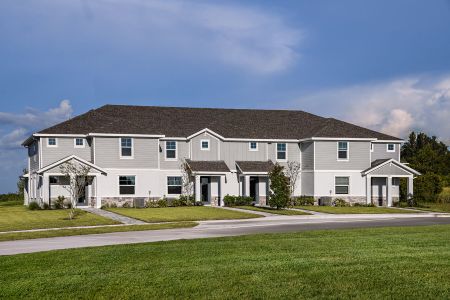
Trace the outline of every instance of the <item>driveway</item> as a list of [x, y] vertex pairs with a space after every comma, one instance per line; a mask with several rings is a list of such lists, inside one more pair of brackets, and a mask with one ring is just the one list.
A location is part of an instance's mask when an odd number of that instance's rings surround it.
[[0, 242], [0, 255], [9, 255], [63, 249], [102, 246], [109, 245], [128, 244], [188, 239], [234, 236], [262, 233], [270, 233], [328, 229], [360, 228], [394, 226], [409, 226], [450, 224], [450, 218], [432, 214], [396, 215], [389, 215], [340, 215], [321, 217], [323, 216], [277, 216], [255, 219], [216, 221], [200, 221], [198, 227], [190, 228], [110, 233], [38, 239]]

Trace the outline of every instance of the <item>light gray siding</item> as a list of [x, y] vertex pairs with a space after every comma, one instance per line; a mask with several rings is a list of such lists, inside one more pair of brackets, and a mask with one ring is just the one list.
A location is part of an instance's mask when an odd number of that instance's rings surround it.
[[38, 141], [34, 141], [28, 148], [28, 156], [30, 160], [30, 170], [28, 171], [32, 172], [35, 171], [39, 169], [39, 145]]
[[302, 167], [301, 165], [302, 170], [313, 170], [314, 168], [314, 143], [312, 142], [306, 142], [301, 144], [301, 161]]
[[303, 172], [302, 171], [300, 180], [301, 190], [301, 195], [312, 196], [314, 195], [314, 173], [310, 172]]
[[267, 161], [267, 143], [262, 143], [258, 142], [258, 151], [249, 151], [249, 142], [222, 142], [220, 149], [221, 155], [220, 153], [221, 160], [225, 161], [230, 170], [236, 170], [235, 161]]
[[[300, 162], [300, 147], [298, 143], [286, 143], [287, 145], [287, 160], [290, 161], [296, 161]], [[277, 145], [276, 141], [272, 143], [269, 143], [268, 147], [269, 153], [268, 152], [269, 159], [273, 161], [274, 163], [278, 162], [281, 165], [286, 167], [287, 163], [282, 161], [277, 161], [276, 151]]]
[[393, 164], [388, 164], [371, 172], [370, 175], [410, 175], [412, 174], [408, 172], [397, 166]]
[[395, 152], [387, 152], [387, 143], [373, 143], [373, 150], [371, 153], [372, 161], [379, 159], [388, 159], [392, 158], [398, 161], [399, 157], [400, 144], [394, 144], [395, 146]]
[[316, 170], [364, 170], [370, 166], [370, 142], [356, 141], [349, 141], [349, 161], [337, 161], [337, 141], [315, 141], [315, 166]]
[[165, 155], [166, 157], [166, 141], [160, 141], [160, 146], [161, 150], [160, 157], [160, 168], [165, 170], [166, 169], [180, 169], [181, 164], [184, 158], [189, 158], [189, 142], [183, 141], [176, 141], [177, 147], [177, 160], [166, 160]]
[[[208, 161], [215, 160], [219, 160], [219, 150], [220, 144], [219, 140], [215, 137], [207, 133], [203, 133], [191, 139], [191, 147], [192, 151], [191, 156], [192, 160], [203, 160]], [[202, 140], [209, 140], [210, 146], [210, 150], [201, 150], [200, 144]]]
[[44, 167], [52, 163], [71, 155], [75, 155], [87, 161], [91, 161], [91, 151], [90, 146], [85, 139], [85, 148], [74, 148], [74, 138], [58, 137], [57, 140], [57, 147], [49, 147], [47, 144], [47, 138], [41, 138], [42, 148], [42, 166]]
[[154, 169], [158, 168], [158, 139], [144, 138], [133, 138], [133, 158], [120, 159], [120, 138], [116, 137], [96, 137], [95, 147], [96, 145], [95, 154], [96, 156], [95, 161], [96, 165], [105, 168], [135, 168], [142, 169], [147, 168]]

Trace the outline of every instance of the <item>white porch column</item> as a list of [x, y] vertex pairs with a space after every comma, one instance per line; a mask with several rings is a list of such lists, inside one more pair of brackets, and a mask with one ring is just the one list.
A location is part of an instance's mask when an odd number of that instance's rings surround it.
[[250, 176], [248, 175], [245, 176], [245, 180], [244, 184], [245, 182], [244, 196], [250, 196]]
[[368, 175], [366, 175], [366, 204], [371, 204], [372, 200], [372, 190], [371, 177]]
[[224, 194], [224, 190], [226, 175], [223, 175], [219, 177], [219, 192], [220, 202], [220, 206], [224, 206], [224, 200], [223, 202]]
[[409, 178], [408, 176], [407, 192], [407, 198], [408, 200], [412, 198], [413, 198], [414, 191], [413, 188], [413, 177], [412, 174]]
[[200, 202], [201, 200], [201, 192], [200, 188], [201, 190], [200, 183], [200, 177], [199, 175], [195, 175], [195, 200], [196, 202]]
[[41, 188], [42, 190], [42, 199], [44, 203], [46, 203], [50, 204], [50, 190], [49, 179], [49, 175], [47, 174], [43, 174], [43, 180]]
[[392, 178], [393, 177], [389, 176], [387, 178], [387, 187], [386, 191], [387, 195], [387, 206], [390, 207], [392, 206]]

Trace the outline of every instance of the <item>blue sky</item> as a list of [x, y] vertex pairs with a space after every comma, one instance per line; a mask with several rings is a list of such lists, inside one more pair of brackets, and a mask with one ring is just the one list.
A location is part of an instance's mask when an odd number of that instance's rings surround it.
[[0, 192], [15, 191], [15, 183], [21, 169], [26, 166], [24, 150], [20, 148], [20, 142], [30, 133], [107, 103], [147, 105], [214, 107], [276, 108], [299, 109], [326, 116], [331, 116], [402, 137], [412, 130], [423, 130], [444, 140], [450, 140], [450, 19], [450, 1], [441, 0], [427, 1], [247, 1], [89, 0], [68, 1], [48, 0], [31, 1], [1, 0], [0, 8]]

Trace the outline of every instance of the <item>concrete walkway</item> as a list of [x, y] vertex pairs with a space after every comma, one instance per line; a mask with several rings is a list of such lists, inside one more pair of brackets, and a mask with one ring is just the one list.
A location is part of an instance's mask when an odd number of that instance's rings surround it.
[[148, 223], [129, 217], [118, 214], [108, 211], [102, 209], [87, 207], [80, 207], [80, 209], [84, 210], [91, 213], [107, 218], [120, 222], [124, 224], [132, 225], [143, 224], [148, 224]]
[[266, 217], [270, 217], [277, 216], [279, 215], [275, 214], [259, 211], [249, 210], [233, 207], [222, 207], [218, 206], [218, 208], [222, 208], [223, 209], [237, 211], [241, 212], [254, 214], [256, 215], [260, 215]]
[[64, 249], [140, 243], [187, 239], [235, 236], [260, 233], [288, 232], [323, 229], [363, 228], [368, 227], [407, 226], [450, 224], [450, 215], [437, 215], [423, 213], [419, 214], [394, 214], [372, 215], [335, 215], [319, 216], [315, 215], [295, 216], [277, 216], [262, 218], [235, 220], [201, 221], [199, 226], [192, 228], [173, 229], [125, 232], [59, 237], [28, 240], [21, 240], [0, 242], [0, 255], [10, 255]]
[[330, 215], [327, 213], [320, 212], [309, 210], [297, 208], [288, 208], [291, 210], [299, 211], [310, 214], [315, 215]]

